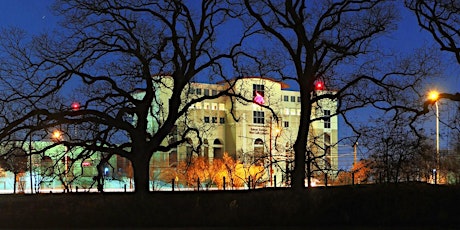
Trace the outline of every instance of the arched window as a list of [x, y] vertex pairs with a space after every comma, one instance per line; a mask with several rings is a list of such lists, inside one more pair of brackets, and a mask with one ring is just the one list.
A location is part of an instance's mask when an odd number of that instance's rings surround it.
[[222, 142], [218, 139], [215, 139], [213, 143], [214, 158], [222, 159], [223, 157], [223, 152], [222, 150], [223, 146]]
[[178, 161], [177, 156], [177, 152], [175, 149], [169, 152], [169, 166], [172, 167], [177, 167]]
[[192, 142], [191, 138], [187, 138], [186, 141], [187, 141], [186, 144], [186, 162], [191, 162], [193, 150], [193, 140]]
[[203, 152], [204, 152], [203, 154], [205, 159], [209, 159], [209, 144], [207, 139], [205, 139], [204, 142], [203, 146], [204, 150]]
[[324, 133], [324, 143], [325, 159], [326, 167], [329, 168], [330, 168], [331, 164], [331, 137], [329, 133]]
[[260, 164], [262, 164], [263, 160], [264, 152], [264, 143], [262, 139], [258, 138], [254, 141], [254, 160]]

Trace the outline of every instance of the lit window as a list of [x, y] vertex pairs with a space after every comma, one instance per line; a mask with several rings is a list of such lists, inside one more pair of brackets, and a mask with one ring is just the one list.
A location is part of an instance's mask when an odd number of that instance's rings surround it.
[[290, 113], [290, 112], [289, 108], [285, 108], [284, 110], [285, 110], [284, 114], [285, 112], [285, 115], [289, 115]]
[[253, 123], [258, 124], [264, 124], [265, 119], [264, 118], [264, 112], [262, 111], [253, 111]]
[[223, 103], [219, 103], [219, 110], [225, 110], [225, 104]]

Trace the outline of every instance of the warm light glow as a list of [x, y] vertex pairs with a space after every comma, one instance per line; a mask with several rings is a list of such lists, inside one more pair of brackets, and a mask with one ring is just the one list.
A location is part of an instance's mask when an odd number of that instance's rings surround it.
[[56, 140], [60, 140], [62, 136], [62, 135], [61, 131], [57, 130], [55, 130], [52, 134], [52, 138]]
[[429, 99], [435, 101], [438, 99], [439, 95], [440, 94], [436, 91], [431, 91], [429, 94]]

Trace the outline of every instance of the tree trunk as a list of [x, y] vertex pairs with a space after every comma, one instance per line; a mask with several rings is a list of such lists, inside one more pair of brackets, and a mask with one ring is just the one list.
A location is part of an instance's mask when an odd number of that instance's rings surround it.
[[[302, 90], [301, 86], [301, 96], [302, 100], [301, 104], [302, 108], [300, 118], [301, 116], [297, 137], [293, 147], [295, 155], [294, 163], [294, 167], [292, 175], [292, 180], [291, 185], [293, 190], [299, 191], [305, 188], [306, 164], [307, 163], [308, 176], [310, 173], [311, 170], [310, 165], [310, 155], [307, 162], [306, 160], [307, 146], [311, 112], [312, 107], [310, 103], [310, 92], [308, 88]], [[309, 176], [308, 179], [308, 185], [310, 186], [311, 182]], [[314, 83], [306, 81], [309, 83], [304, 85], [311, 85]]]
[[[150, 157], [145, 157], [139, 156], [141, 157], [136, 157], [132, 160], [134, 184], [134, 193], [142, 195], [143, 194], [149, 194], [150, 192], [149, 169], [149, 165]], [[138, 154], [141, 155], [143, 154]]]
[[13, 190], [13, 194], [16, 194], [17, 180], [17, 173], [14, 173], [14, 179]]
[[305, 152], [305, 143], [301, 144], [303, 143], [298, 138], [293, 146], [295, 154], [294, 163], [294, 168], [292, 173], [291, 186], [293, 190], [298, 191], [304, 189], [305, 169], [305, 159], [306, 161]]

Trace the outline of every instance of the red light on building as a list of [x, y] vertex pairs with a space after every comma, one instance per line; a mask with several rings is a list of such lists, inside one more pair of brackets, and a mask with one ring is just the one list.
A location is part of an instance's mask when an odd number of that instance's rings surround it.
[[74, 111], [78, 111], [80, 108], [80, 104], [77, 102], [73, 102], [71, 105], [72, 110]]
[[315, 90], [324, 90], [324, 83], [321, 81], [316, 81], [315, 84]]

